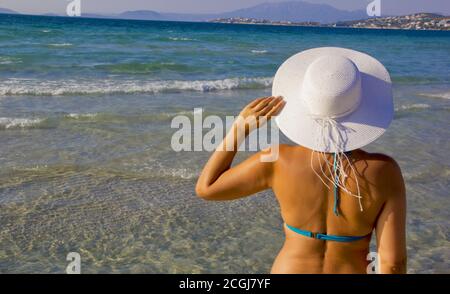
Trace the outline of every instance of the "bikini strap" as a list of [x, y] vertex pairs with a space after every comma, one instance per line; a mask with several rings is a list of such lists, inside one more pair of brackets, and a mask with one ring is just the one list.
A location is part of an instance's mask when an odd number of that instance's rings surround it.
[[371, 234], [370, 232], [368, 235], [360, 236], [344, 236], [330, 235], [322, 233], [318, 233], [300, 229], [289, 225], [285, 223], [286, 227], [292, 231], [298, 234], [308, 237], [320, 240], [328, 241], [345, 242], [350, 242], [360, 240], [365, 238]]

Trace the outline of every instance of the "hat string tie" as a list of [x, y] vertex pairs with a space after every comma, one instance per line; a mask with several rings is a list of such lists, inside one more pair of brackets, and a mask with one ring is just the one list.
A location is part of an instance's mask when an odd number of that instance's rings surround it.
[[[320, 132], [319, 136], [316, 136], [316, 142], [321, 139], [322, 139], [325, 146], [332, 150], [336, 150], [333, 164], [330, 164], [326, 156], [325, 152], [312, 150], [310, 165], [313, 171], [327, 188], [332, 189], [328, 183], [332, 183], [335, 188], [340, 188], [348, 194], [358, 199], [360, 211], [363, 211], [360, 188], [356, 171], [344, 150], [345, 141], [340, 131], [346, 127], [335, 119], [330, 117], [320, 117], [311, 115], [316, 122], [320, 125]], [[345, 182], [349, 175], [345, 171], [344, 166], [344, 162], [347, 162], [355, 179], [357, 189], [356, 194], [352, 192], [345, 187]], [[318, 162], [319, 160], [320, 173], [314, 169], [314, 156]], [[326, 165], [325, 169], [320, 163], [322, 158]], [[329, 175], [333, 175], [331, 177], [327, 175], [327, 170]]]

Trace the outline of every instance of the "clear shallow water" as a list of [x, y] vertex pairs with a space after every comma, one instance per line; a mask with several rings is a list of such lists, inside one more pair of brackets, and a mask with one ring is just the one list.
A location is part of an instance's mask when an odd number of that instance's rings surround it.
[[443, 32], [412, 32], [155, 22], [75, 19], [0, 15], [0, 176], [0, 272], [65, 272], [67, 252], [76, 251], [82, 255], [82, 272], [115, 272], [119, 273], [162, 272], [264, 273], [269, 271], [272, 262], [283, 241], [278, 205], [270, 192], [228, 203], [206, 203], [194, 198], [194, 186], [197, 175], [208, 156], [207, 152], [173, 152], [170, 146], [172, 118], [178, 114], [192, 115], [193, 107], [203, 107], [205, 114], [233, 115], [252, 98], [270, 94], [271, 80], [279, 64], [297, 51], [318, 46], [341, 46], [369, 52], [385, 64], [393, 77], [396, 110], [395, 119], [385, 135], [365, 149], [390, 154], [400, 163], [406, 180], [408, 196], [408, 237], [409, 271], [413, 273], [450, 272], [449, 215], [450, 160], [447, 155], [449, 149], [450, 79], [450, 34]]

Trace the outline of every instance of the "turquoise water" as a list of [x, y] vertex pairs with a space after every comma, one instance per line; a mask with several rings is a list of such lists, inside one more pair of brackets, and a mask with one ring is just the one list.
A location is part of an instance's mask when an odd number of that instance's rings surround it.
[[450, 33], [320, 28], [282, 27], [193, 23], [80, 19], [0, 15], [0, 202], [0, 273], [39, 272], [64, 273], [67, 252], [75, 251], [81, 254], [83, 272], [150, 273], [267, 273], [283, 239], [278, 206], [271, 192], [229, 203], [206, 203], [194, 197], [194, 182], [208, 156], [207, 152], [174, 152], [171, 148], [171, 119], [178, 114], [192, 115], [194, 107], [203, 107], [205, 114], [234, 115], [252, 98], [269, 94], [273, 75], [282, 61], [298, 51], [318, 46], [341, 46], [367, 52], [385, 64], [393, 78], [396, 113], [391, 127], [384, 136], [365, 149], [388, 154], [396, 158], [403, 170], [408, 192], [408, 239], [409, 273], [450, 273], [449, 214], [450, 160], [448, 156], [450, 131]]

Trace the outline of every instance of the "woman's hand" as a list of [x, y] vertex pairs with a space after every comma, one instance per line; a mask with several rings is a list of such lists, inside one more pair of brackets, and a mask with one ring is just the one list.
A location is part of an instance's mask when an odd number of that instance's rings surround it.
[[262, 126], [274, 116], [278, 114], [284, 106], [285, 102], [281, 96], [276, 97], [272, 96], [270, 97], [266, 97], [258, 98], [253, 101], [243, 108], [235, 122], [235, 126], [239, 128], [243, 128], [245, 124], [245, 135], [249, 134], [254, 130]]
[[253, 101], [244, 108], [240, 113], [233, 126], [211, 156], [201, 173], [196, 186], [196, 191], [199, 196], [205, 199], [214, 200], [228, 200], [235, 199], [261, 191], [270, 187], [273, 168], [273, 162], [266, 162], [260, 158], [261, 152], [254, 155], [242, 163], [234, 167], [230, 167], [240, 144], [250, 132], [259, 127], [279, 113], [285, 103], [281, 97], [263, 97]]

